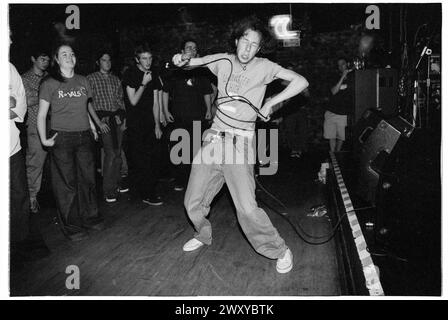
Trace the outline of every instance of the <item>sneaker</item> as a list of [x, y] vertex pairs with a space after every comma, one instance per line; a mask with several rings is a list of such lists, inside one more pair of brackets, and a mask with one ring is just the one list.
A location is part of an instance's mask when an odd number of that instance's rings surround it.
[[120, 185], [118, 189], [119, 193], [125, 193], [129, 191], [128, 181], [128, 177], [127, 176], [123, 177], [123, 175], [120, 182]]
[[163, 202], [160, 196], [151, 196], [142, 200], [144, 203], [155, 206], [159, 206], [163, 204]]
[[194, 238], [185, 243], [185, 244], [183, 247], [183, 251], [190, 252], [188, 251], [193, 251], [203, 246], [204, 244], [204, 243], [200, 241], [195, 238]]
[[277, 260], [276, 268], [277, 272], [281, 273], [285, 273], [290, 272], [293, 266], [293, 257], [292, 253], [288, 247], [283, 257], [278, 259]]
[[106, 197], [105, 201], [108, 203], [113, 203], [117, 201], [117, 198], [115, 197]]
[[125, 193], [129, 191], [129, 188], [125, 187], [120, 187], [119, 190], [120, 193]]
[[183, 191], [184, 189], [185, 188], [181, 185], [175, 185], [174, 188], [175, 191]]

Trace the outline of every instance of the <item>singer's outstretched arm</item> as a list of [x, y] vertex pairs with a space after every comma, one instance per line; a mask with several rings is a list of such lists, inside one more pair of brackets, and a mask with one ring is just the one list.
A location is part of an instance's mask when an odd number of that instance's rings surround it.
[[180, 67], [185, 67], [191, 69], [195, 68], [204, 64], [205, 63], [203, 57], [195, 58], [190, 58], [188, 55], [184, 54], [177, 54], [173, 56], [172, 61], [175, 66]]

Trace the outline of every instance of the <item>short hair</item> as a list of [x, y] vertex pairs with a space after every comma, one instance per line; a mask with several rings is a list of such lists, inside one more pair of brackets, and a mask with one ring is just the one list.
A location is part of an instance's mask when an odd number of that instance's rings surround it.
[[349, 62], [349, 61], [346, 57], [342, 56], [338, 56], [340, 57], [337, 57], [336, 62], [338, 62], [340, 60], [344, 60], [345, 62]]
[[191, 38], [187, 38], [185, 39], [181, 42], [181, 44], [180, 49], [183, 50], [184, 50], [185, 46], [188, 42], [192, 42], [196, 44], [196, 46], [198, 46], [198, 42], [195, 39]]
[[253, 15], [242, 19], [235, 23], [231, 38], [232, 42], [233, 47], [234, 46], [234, 42], [242, 37], [248, 30], [252, 30], [259, 33], [261, 37], [260, 46], [263, 49], [267, 44], [271, 43], [273, 39], [269, 31], [266, 27], [264, 23], [257, 17]]
[[99, 51], [98, 52], [96, 56], [95, 62], [97, 62], [104, 56], [102, 55], [108, 54], [111, 59], [111, 61], [113, 57], [111, 51], [108, 50], [108, 49], [104, 49]]
[[140, 54], [145, 53], [147, 52], [152, 54], [152, 50], [151, 49], [147, 43], [143, 43], [136, 46], [134, 52], [134, 56], [137, 58], [139, 58]]
[[33, 47], [30, 52], [31, 56], [32, 57], [36, 59], [41, 56], [46, 57], [50, 57], [49, 51], [45, 48], [41, 47]]

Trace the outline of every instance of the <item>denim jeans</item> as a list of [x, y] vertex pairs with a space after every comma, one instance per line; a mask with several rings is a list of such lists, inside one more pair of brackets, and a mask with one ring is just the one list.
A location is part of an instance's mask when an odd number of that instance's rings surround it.
[[55, 197], [58, 216], [63, 232], [69, 233], [79, 231], [84, 225], [90, 221], [98, 218], [98, 210], [96, 193], [95, 174], [95, 167], [93, 145], [93, 135], [90, 130], [73, 132], [52, 131], [51, 136], [56, 132], [59, 133], [55, 140], [55, 144], [51, 149], [51, 170], [52, 186]]
[[27, 183], [24, 154], [22, 149], [9, 158], [10, 164], [10, 239], [11, 243], [16, 243], [24, 240], [28, 237], [30, 229], [29, 221], [30, 217], [29, 204], [30, 206], [29, 197], [29, 193]]
[[[121, 178], [121, 171], [122, 161], [121, 152], [122, 134], [123, 132], [120, 128], [120, 126], [116, 126], [115, 128], [111, 128], [110, 132], [103, 134], [101, 134], [101, 138], [103, 146], [104, 153], [103, 168], [103, 192], [106, 197], [115, 197], [117, 194]], [[114, 144], [114, 139], [112, 135], [116, 135], [117, 142], [118, 143]]]
[[43, 171], [44, 166], [47, 154], [47, 151], [43, 148], [36, 126], [30, 125], [27, 129], [27, 139], [26, 162], [27, 178], [29, 191], [30, 195], [30, 199], [36, 198], [39, 191], [40, 191]]
[[[247, 146], [253, 142], [245, 137], [229, 135], [223, 138], [212, 135], [210, 141], [208, 136], [199, 152], [195, 155], [185, 196], [184, 203], [187, 213], [195, 228], [196, 232], [194, 236], [198, 240], [208, 245], [212, 243], [212, 231], [210, 222], [207, 218], [212, 200], [226, 182], [234, 203], [239, 223], [249, 242], [258, 253], [272, 259], [277, 259], [283, 256], [287, 248], [285, 243], [272, 223], [264, 210], [258, 207], [255, 196], [254, 164], [249, 158]], [[208, 154], [212, 149], [222, 157], [221, 163], [197, 163], [202, 154]], [[226, 155], [230, 150], [237, 156], [244, 156], [244, 163], [234, 163], [226, 161]], [[245, 139], [244, 145], [246, 149], [241, 149], [240, 139]]]

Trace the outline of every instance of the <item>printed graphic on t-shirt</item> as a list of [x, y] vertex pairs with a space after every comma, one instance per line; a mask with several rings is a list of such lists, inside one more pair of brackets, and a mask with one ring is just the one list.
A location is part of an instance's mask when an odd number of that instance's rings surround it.
[[240, 93], [241, 88], [246, 87], [248, 84], [250, 80], [249, 78], [242, 74], [237, 75], [233, 74], [229, 77], [228, 73], [223, 73], [220, 80], [223, 83], [227, 83], [228, 80], [227, 88], [228, 92], [232, 91], [230, 92]]
[[86, 88], [82, 86], [79, 87], [67, 89], [59, 89], [58, 92], [58, 98], [78, 98], [83, 96], [87, 96], [87, 90]]

